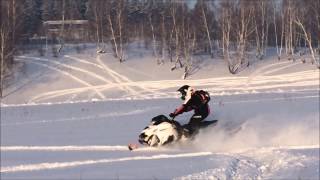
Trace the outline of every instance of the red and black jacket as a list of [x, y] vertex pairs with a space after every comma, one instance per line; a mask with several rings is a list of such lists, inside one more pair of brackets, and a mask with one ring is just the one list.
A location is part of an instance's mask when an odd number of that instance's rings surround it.
[[183, 113], [183, 112], [187, 112], [193, 110], [194, 110], [195, 114], [202, 115], [203, 117], [207, 117], [210, 112], [210, 109], [208, 103], [207, 97], [203, 97], [205, 96], [202, 90], [198, 91], [196, 91], [192, 92], [191, 97], [185, 101], [182, 105], [175, 110], [173, 114], [176, 116]]

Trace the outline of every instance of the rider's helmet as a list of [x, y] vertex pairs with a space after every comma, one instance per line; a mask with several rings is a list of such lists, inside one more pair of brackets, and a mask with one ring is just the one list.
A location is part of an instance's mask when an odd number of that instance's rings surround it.
[[184, 85], [177, 90], [178, 91], [181, 93], [181, 99], [184, 100], [185, 100], [186, 95], [189, 87], [191, 86], [188, 85]]

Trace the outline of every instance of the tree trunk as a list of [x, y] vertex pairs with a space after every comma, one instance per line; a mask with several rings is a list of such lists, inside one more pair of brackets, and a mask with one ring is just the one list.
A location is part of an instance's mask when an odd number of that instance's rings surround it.
[[311, 33], [308, 34], [305, 28], [305, 27], [300, 20], [295, 21], [295, 23], [300, 27], [303, 32], [306, 42], [307, 41], [309, 48], [309, 49], [311, 53], [312, 60], [312, 64], [314, 64], [316, 61], [314, 50], [312, 46], [312, 40]]
[[119, 32], [119, 36], [120, 42], [119, 41], [120, 49], [120, 55], [119, 59], [120, 63], [124, 61], [123, 56], [124, 58], [123, 49], [123, 43], [122, 28], [122, 24], [123, 26], [122, 19], [122, 10], [120, 6], [120, 3], [119, 5], [118, 14], [117, 18], [118, 16], [117, 20], [118, 19]]
[[160, 63], [157, 51], [157, 47], [155, 35], [154, 28], [152, 21], [152, 15], [149, 15], [149, 21], [151, 29], [153, 42], [153, 53], [156, 58], [157, 64], [161, 64]]
[[207, 20], [207, 18], [204, 10], [203, 3], [203, 1], [201, 5], [202, 9], [201, 7], [202, 11], [202, 15], [204, 23], [204, 25], [206, 29], [207, 36], [210, 48], [210, 55], [213, 59], [213, 50], [211, 38], [208, 25]]
[[114, 45], [115, 53], [117, 59], [118, 57], [119, 62], [121, 62], [121, 60], [118, 49], [118, 43], [117, 43], [115, 34], [113, 25], [110, 13], [108, 16], [109, 26], [110, 24], [111, 33]]
[[[0, 32], [1, 44], [0, 61], [1, 59], [0, 74], [0, 98], [4, 97], [3, 96], [3, 90], [4, 74], [4, 65], [5, 49], [5, 36], [7, 35], [5, 35], [3, 27], [1, 27]], [[2, 26], [2, 24], [0, 25]]]

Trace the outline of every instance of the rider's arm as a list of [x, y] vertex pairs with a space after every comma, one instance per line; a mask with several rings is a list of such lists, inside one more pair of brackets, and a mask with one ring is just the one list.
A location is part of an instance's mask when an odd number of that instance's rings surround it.
[[191, 99], [189, 99], [189, 100], [180, 106], [175, 110], [173, 114], [176, 116], [183, 113], [183, 112], [187, 112], [192, 110], [193, 109], [191, 105], [192, 103]]
[[185, 108], [185, 104], [183, 104], [180, 106], [176, 109], [174, 109], [176, 110], [172, 113], [176, 116], [183, 113], [184, 111], [185, 113], [186, 106]]

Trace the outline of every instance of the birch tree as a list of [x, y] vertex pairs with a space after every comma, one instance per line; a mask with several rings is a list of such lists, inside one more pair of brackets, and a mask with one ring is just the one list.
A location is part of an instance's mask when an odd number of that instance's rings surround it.
[[294, 26], [295, 13], [293, 3], [293, 1], [289, 0], [284, 0], [283, 3], [283, 10], [285, 14], [283, 24], [284, 22], [284, 28], [285, 47], [286, 53], [288, 57], [289, 61], [291, 59], [294, 59], [294, 35], [295, 31]]
[[109, 24], [109, 28], [111, 32], [111, 40], [115, 54], [115, 57], [118, 59], [120, 63], [124, 61], [124, 35], [125, 17], [126, 19], [125, 10], [125, 1], [123, 0], [116, 0], [118, 1], [113, 1], [105, 7], [108, 13], [107, 18]]
[[[254, 8], [250, 2], [250, 1], [243, 0], [238, 2], [234, 5], [234, 14], [230, 17], [232, 18], [231, 22], [234, 28], [233, 31], [230, 31], [232, 36], [234, 37], [233, 41], [234, 40], [236, 44], [236, 52], [235, 56], [231, 59], [229, 53], [230, 55], [230, 51], [227, 55], [228, 59], [228, 66], [230, 73], [235, 74], [239, 72], [243, 67], [245, 67], [249, 66], [249, 62], [247, 59], [246, 55], [246, 51], [248, 44], [248, 39], [251, 34], [255, 31], [255, 29], [253, 25], [253, 16]], [[227, 41], [230, 37], [230, 32], [229, 35], [224, 36], [225, 37]]]
[[256, 41], [256, 57], [261, 60], [265, 55], [268, 36], [269, 22], [269, 18], [270, 14], [268, 14], [269, 6], [269, 1], [265, 0], [258, 0], [256, 1], [255, 2], [255, 9], [254, 21], [255, 25]]
[[[279, 8], [276, 3], [277, 1], [278, 0], [273, 0], [272, 3], [273, 12], [272, 10], [273, 16], [272, 15], [274, 31], [275, 45], [276, 47], [278, 60], [280, 60], [282, 52], [282, 48], [283, 32], [283, 23], [284, 25], [283, 18], [283, 13], [280, 12], [279, 14], [278, 10], [279, 12], [278, 8]], [[281, 32], [280, 41], [279, 43], [278, 36], [279, 30], [280, 29]], [[278, 23], [279, 19], [281, 20], [281, 25], [282, 26], [278, 27]], [[280, 16], [281, 18], [279, 18]], [[280, 47], [279, 46], [280, 43]], [[279, 15], [280, 14], [282, 15]]]
[[173, 70], [177, 68], [177, 64], [179, 64], [181, 69], [183, 66], [183, 65], [181, 61], [181, 49], [180, 38], [181, 28], [179, 28], [178, 21], [178, 15], [177, 13], [179, 4], [175, 3], [173, 3], [170, 9], [172, 19], [173, 23], [173, 33], [171, 34], [175, 34], [175, 47], [174, 45], [175, 51], [175, 63], [171, 70]]
[[[313, 32], [317, 32], [316, 27], [316, 16], [314, 16], [316, 12], [312, 13], [313, 7], [312, 9], [310, 5], [308, 5], [304, 8], [298, 9], [298, 15], [296, 16], [295, 17], [294, 23], [299, 27], [301, 34], [309, 49], [311, 55], [312, 61], [311, 59], [312, 64], [313, 64], [317, 62], [316, 58], [316, 54], [313, 45], [313, 39], [317, 39], [312, 36], [316, 36], [317, 34]], [[319, 62], [318, 65], [319, 67]]]
[[21, 33], [22, 17], [24, 11], [24, 7], [21, 1], [13, 0], [7, 0], [5, 1], [0, 1], [0, 21], [0, 59], [0, 98], [4, 97], [3, 96], [3, 91], [5, 84], [5, 78], [14, 62], [14, 53], [16, 52], [16, 48], [15, 44], [17, 43], [19, 33]]
[[222, 50], [224, 59], [227, 63], [230, 73], [233, 73], [231, 65], [230, 53], [229, 49], [230, 43], [231, 25], [232, 15], [231, 10], [232, 12], [232, 5], [229, 1], [222, 3], [220, 9], [221, 9], [220, 16], [221, 14], [220, 21], [220, 25], [222, 33]]
[[149, 22], [152, 36], [152, 41], [153, 55], [155, 56], [157, 63], [157, 64], [161, 64], [161, 63], [158, 51], [158, 38], [156, 37], [158, 33], [156, 32], [155, 25], [158, 30], [160, 25], [159, 20], [158, 22], [157, 18], [160, 18], [160, 14], [157, 13], [157, 11], [152, 9], [150, 13], [149, 11], [148, 18]]
[[105, 12], [104, 6], [106, 6], [106, 5], [103, 1], [99, 0], [91, 0], [88, 2], [89, 10], [88, 15], [91, 21], [93, 22], [95, 31], [96, 41], [98, 49], [98, 52], [103, 52], [104, 40], [104, 33], [103, 33], [106, 28], [105, 23], [106, 18], [105, 17], [107, 16]]
[[209, 45], [209, 52], [212, 58], [213, 58], [214, 54], [213, 56], [213, 50], [212, 39], [211, 34], [209, 29], [208, 20], [207, 13], [205, 12], [209, 10], [205, 10], [207, 6], [203, 0], [200, 0], [201, 13], [204, 25], [206, 32], [207, 37]]

